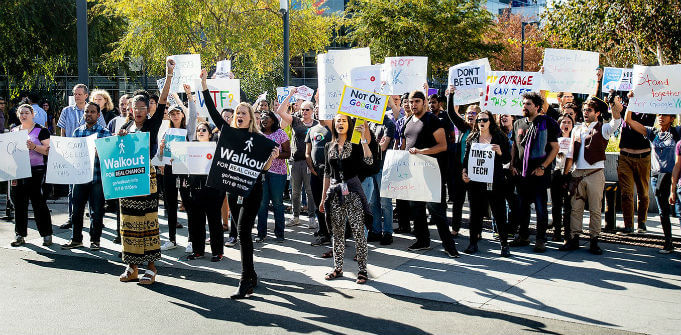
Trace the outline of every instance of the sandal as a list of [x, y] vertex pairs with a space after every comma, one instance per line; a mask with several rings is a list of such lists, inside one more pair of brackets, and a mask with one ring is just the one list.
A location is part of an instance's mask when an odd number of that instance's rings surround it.
[[138, 280], [138, 270], [137, 268], [133, 269], [130, 267], [126, 267], [125, 272], [119, 276], [120, 281], [123, 282], [128, 282]]
[[343, 277], [343, 272], [342, 270], [334, 269], [334, 271], [325, 275], [325, 280], [332, 280], [338, 278]]
[[359, 284], [365, 284], [368, 280], [368, 274], [366, 271], [362, 271], [358, 273], [356, 283]]
[[149, 270], [145, 270], [144, 274], [141, 279], [140, 277], [139, 284], [142, 285], [150, 285], [154, 283], [157, 272]]

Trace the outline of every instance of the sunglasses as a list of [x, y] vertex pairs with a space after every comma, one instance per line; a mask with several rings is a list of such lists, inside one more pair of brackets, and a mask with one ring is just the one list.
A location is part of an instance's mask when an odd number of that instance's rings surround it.
[[479, 123], [484, 123], [489, 122], [489, 118], [479, 118], [481, 119], [477, 119], [476, 122]]
[[209, 131], [205, 128], [200, 128], [196, 130], [199, 132], [207, 132]]
[[310, 111], [313, 109], [306, 108], [308, 109], [303, 108], [305, 109], [302, 109], [302, 111]]

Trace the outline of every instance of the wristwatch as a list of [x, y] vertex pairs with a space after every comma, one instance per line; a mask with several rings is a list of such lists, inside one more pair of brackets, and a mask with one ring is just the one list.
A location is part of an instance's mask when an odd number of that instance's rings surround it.
[[539, 169], [544, 170], [547, 168], [545, 166], [541, 165], [537, 168], [541, 168]]
[[365, 144], [368, 143], [368, 140], [364, 139], [361, 139], [360, 142], [361, 144]]

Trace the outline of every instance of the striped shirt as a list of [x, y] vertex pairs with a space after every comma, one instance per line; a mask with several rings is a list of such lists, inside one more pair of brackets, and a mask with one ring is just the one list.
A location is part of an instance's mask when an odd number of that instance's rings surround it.
[[[64, 129], [64, 133], [66, 137], [71, 137], [75, 129], [79, 127], [85, 123], [83, 115], [85, 110], [78, 109], [76, 105], [75, 105], [65, 107], [62, 111], [57, 124], [58, 127]], [[107, 126], [100, 112], [100, 115], [97, 124], [104, 128]]]

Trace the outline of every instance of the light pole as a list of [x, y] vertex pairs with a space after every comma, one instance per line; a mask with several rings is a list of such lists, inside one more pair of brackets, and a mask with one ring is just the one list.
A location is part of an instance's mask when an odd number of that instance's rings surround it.
[[77, 22], [77, 44], [78, 66], [78, 82], [84, 84], [89, 85], [88, 78], [89, 78], [88, 67], [88, 38], [87, 15], [87, 0], [76, 0]]
[[280, 0], [280, 13], [282, 14], [283, 24], [284, 45], [283, 46], [283, 60], [284, 82], [284, 87], [289, 87], [289, 24], [289, 0]]
[[529, 22], [521, 22], [521, 71], [524, 71], [524, 54], [525, 34], [525, 29], [526, 25], [530, 25], [534, 24], [538, 25], [540, 23], [537, 21], [531, 21]]

